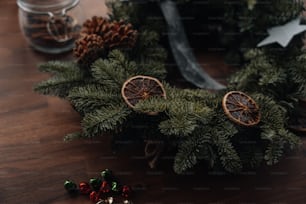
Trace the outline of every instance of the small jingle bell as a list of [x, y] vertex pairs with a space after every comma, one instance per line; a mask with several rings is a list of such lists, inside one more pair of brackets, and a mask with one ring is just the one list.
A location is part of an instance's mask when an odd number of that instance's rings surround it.
[[91, 186], [93, 189], [93, 190], [98, 191], [99, 190], [102, 183], [102, 180], [99, 178], [91, 178], [89, 182]]
[[111, 185], [111, 189], [113, 192], [117, 192], [116, 193], [120, 191], [120, 187], [118, 183], [116, 182], [112, 182]]
[[94, 202], [96, 202], [100, 201], [100, 197], [99, 193], [98, 193], [94, 191], [92, 191], [89, 196], [90, 200]]
[[111, 188], [109, 184], [107, 183], [109, 182], [103, 181], [100, 188], [99, 193], [102, 195], [100, 196], [107, 197], [108, 197], [109, 193], [110, 195], [111, 189]]
[[64, 187], [69, 194], [74, 194], [78, 192], [77, 185], [73, 182], [69, 180], [66, 180], [64, 183]]
[[127, 185], [125, 185], [122, 187], [121, 194], [121, 195], [126, 199], [131, 197], [132, 191], [131, 187]]
[[106, 169], [102, 171], [101, 174], [101, 175], [105, 182], [106, 181], [111, 182], [113, 179], [113, 174], [111, 170], [107, 169]]
[[91, 189], [89, 184], [85, 182], [81, 182], [79, 185], [79, 190], [81, 194], [87, 195], [91, 193]]

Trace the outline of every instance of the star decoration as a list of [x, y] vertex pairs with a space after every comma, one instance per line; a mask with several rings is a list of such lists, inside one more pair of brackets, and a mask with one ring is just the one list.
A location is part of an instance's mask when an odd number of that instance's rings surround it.
[[276, 43], [280, 44], [282, 47], [286, 47], [295, 35], [296, 35], [306, 30], [306, 25], [300, 25], [300, 17], [297, 18], [289, 22], [282, 26], [278, 26], [268, 29], [269, 36], [262, 41], [257, 45], [257, 47], [261, 47], [269, 44]]

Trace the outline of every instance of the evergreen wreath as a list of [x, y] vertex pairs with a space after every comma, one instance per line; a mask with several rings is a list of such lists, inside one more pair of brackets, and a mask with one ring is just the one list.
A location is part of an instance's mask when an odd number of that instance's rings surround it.
[[[112, 9], [112, 14], [109, 19], [94, 17], [86, 22], [74, 52], [77, 60], [73, 62], [50, 61], [39, 66], [40, 71], [50, 73], [52, 77], [36, 85], [34, 90], [42, 94], [58, 96], [69, 101], [82, 118], [82, 131], [66, 135], [65, 140], [71, 140], [77, 138], [90, 138], [110, 133], [114, 140], [142, 140], [145, 144], [146, 156], [152, 159], [149, 164], [154, 167], [158, 158], [165, 147], [177, 150], [174, 160], [174, 171], [179, 174], [205, 160], [211, 168], [220, 168], [232, 173], [237, 173], [244, 169], [256, 168], [264, 162], [269, 165], [276, 164], [286, 151], [296, 149], [300, 144], [300, 139], [289, 128], [289, 119], [293, 117], [298, 98], [305, 96], [306, 76], [306, 53], [301, 50], [301, 39], [295, 39], [287, 48], [281, 48], [274, 45], [265, 48], [237, 49], [227, 49], [228, 53], [243, 54], [242, 69], [231, 76], [226, 89], [215, 92], [199, 89], [183, 89], [174, 87], [165, 82], [167, 51], [159, 44], [161, 38], [159, 34], [164, 27], [152, 20], [152, 16], [161, 16], [153, 1], [143, 4], [114, 1], [109, 4]], [[224, 39], [224, 44], [230, 48], [247, 42], [253, 47], [259, 39], [253, 33], [264, 32], [270, 26], [284, 23], [298, 15], [302, 6], [284, 1], [273, 1], [272, 5], [261, 4], [261, 0], [246, 1], [228, 6], [222, 10], [227, 18], [222, 23], [222, 29], [239, 30], [239, 39]], [[276, 13], [270, 12], [271, 8], [276, 9]], [[183, 6], [191, 2], [180, 2]], [[253, 18], [242, 18], [249, 15]], [[266, 19], [258, 19], [259, 16]]]

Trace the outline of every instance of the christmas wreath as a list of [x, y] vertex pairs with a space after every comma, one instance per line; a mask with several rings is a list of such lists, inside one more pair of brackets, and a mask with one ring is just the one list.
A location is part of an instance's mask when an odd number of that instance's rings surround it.
[[[80, 138], [90, 138], [107, 134], [112, 134], [114, 140], [143, 141], [146, 155], [150, 160], [149, 165], [154, 167], [163, 150], [170, 149], [176, 150], [174, 161], [174, 171], [180, 174], [204, 160], [211, 168], [220, 168], [235, 174], [243, 169], [255, 168], [265, 162], [269, 165], [276, 164], [285, 153], [298, 147], [301, 141], [289, 128], [289, 123], [294, 117], [298, 98], [305, 96], [306, 74], [306, 53], [302, 50], [303, 42], [299, 34], [285, 47], [273, 44], [264, 47], [256, 48], [257, 44], [267, 36], [266, 29], [278, 25], [286, 25], [299, 16], [302, 9], [302, 3], [298, 1], [272, 1], [268, 4], [261, 0], [248, 0], [233, 2], [223, 0], [203, 3], [196, 1], [176, 1], [164, 0], [159, 2], [151, 1], [145, 2], [115, 1], [109, 3], [112, 13], [109, 18], [93, 17], [84, 23], [79, 39], [75, 42], [74, 55], [77, 59], [72, 62], [53, 61], [40, 65], [39, 69], [43, 72], [51, 73], [52, 77], [36, 85], [34, 90], [42, 94], [54, 95], [68, 100], [82, 117], [82, 131], [66, 135], [65, 140]], [[209, 77], [199, 66], [191, 52], [182, 49], [186, 44], [182, 23], [176, 20], [178, 9], [183, 13], [190, 13], [201, 18], [203, 11], [198, 11], [199, 7], [207, 12], [221, 14], [223, 18], [214, 18], [212, 23], [205, 32], [213, 33], [219, 46], [223, 47], [228, 59], [234, 60], [243, 67], [231, 76], [226, 87]], [[197, 88], [183, 89], [170, 85], [166, 82], [167, 66], [171, 52], [183, 76], [198, 87], [218, 90], [212, 91]], [[169, 45], [161, 34], [166, 32], [168, 28]], [[183, 22], [187, 31], [189, 25]], [[267, 40], [261, 43], [267, 44]]]

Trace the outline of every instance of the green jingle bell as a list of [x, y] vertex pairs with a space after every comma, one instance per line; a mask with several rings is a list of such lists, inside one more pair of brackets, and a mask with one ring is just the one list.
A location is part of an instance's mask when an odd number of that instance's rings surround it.
[[78, 190], [77, 185], [73, 182], [69, 180], [66, 180], [64, 183], [64, 187], [69, 194], [74, 194], [78, 192]]
[[102, 177], [105, 181], [110, 182], [113, 180], [113, 174], [111, 170], [107, 169], [106, 169], [102, 171], [101, 174]]
[[94, 191], [98, 191], [99, 190], [102, 183], [102, 180], [99, 178], [91, 178], [89, 182]]
[[118, 183], [116, 182], [112, 182], [111, 185], [111, 189], [113, 192], [117, 192], [116, 193], [120, 191], [120, 187]]

